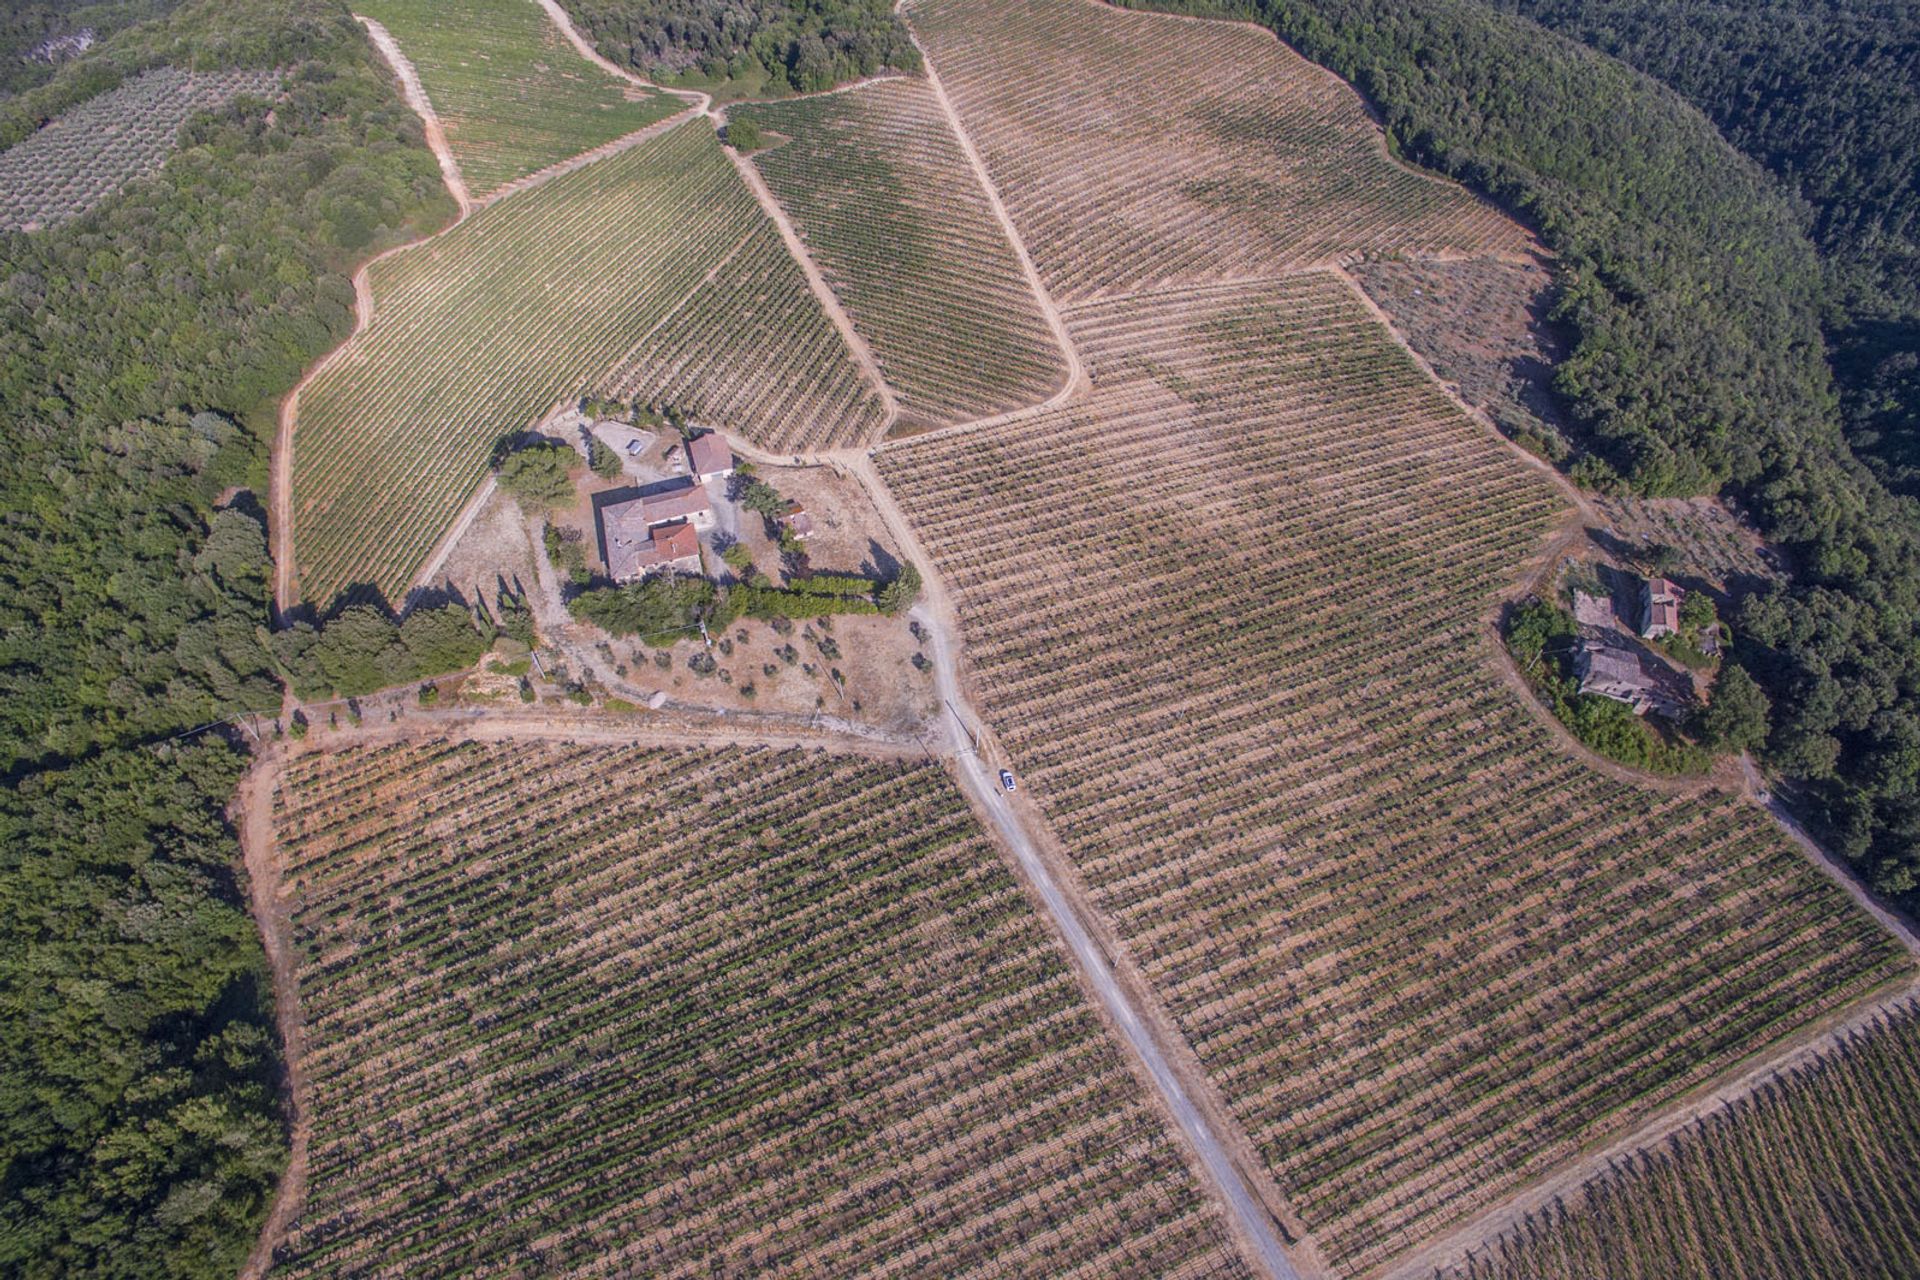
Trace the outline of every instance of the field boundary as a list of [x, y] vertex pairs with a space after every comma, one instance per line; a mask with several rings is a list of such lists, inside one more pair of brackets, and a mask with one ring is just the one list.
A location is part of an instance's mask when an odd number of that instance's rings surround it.
[[1621, 1159], [1649, 1148], [1696, 1122], [1749, 1097], [1779, 1076], [1834, 1050], [1888, 1012], [1920, 1005], [1920, 976], [1910, 976], [1884, 985], [1880, 990], [1730, 1067], [1728, 1072], [1684, 1095], [1632, 1130], [1572, 1162], [1445, 1235], [1368, 1274], [1364, 1280], [1430, 1280], [1437, 1271], [1460, 1262], [1473, 1249], [1494, 1240], [1559, 1199], [1575, 1193]]
[[896, 0], [894, 10], [903, 17], [909, 36], [919, 53], [930, 89], [1011, 248], [1041, 312], [1067, 364], [1068, 375], [1062, 387], [1049, 399], [1022, 412], [1036, 412], [1058, 407], [1090, 386], [1090, 381], [1059, 307], [1055, 304], [974, 143], [963, 124], [929, 54], [912, 25], [902, 0]]
[[[700, 118], [690, 107], [593, 150], [535, 172], [478, 203], [466, 195], [463, 183], [457, 191], [448, 186], [458, 205], [458, 216], [437, 230], [382, 251], [363, 262], [353, 274], [355, 324], [346, 336], [310, 366], [280, 402], [269, 472], [269, 539], [274, 568], [273, 612], [275, 625], [283, 625], [287, 611], [293, 607], [297, 565], [293, 532], [292, 471], [299, 399], [303, 390], [361, 336], [374, 318], [375, 302], [369, 283], [369, 271], [383, 260], [430, 243], [454, 231], [480, 209], [492, 206], [501, 196], [529, 190], [600, 159], [619, 153]], [[410, 76], [415, 87], [420, 83], [410, 64], [389, 35], [386, 44], [372, 40], [381, 56], [397, 55], [400, 61], [388, 63], [403, 86], [403, 98], [427, 124], [430, 120], [429, 147], [439, 123], [422, 91], [417, 104], [406, 87]], [[442, 134], [435, 155], [444, 175], [459, 172]], [[378, 23], [369, 23], [369, 38]], [[625, 78], [654, 89], [629, 75]]]
[[446, 185], [458, 204], [460, 218], [467, 217], [475, 203], [452, 151], [443, 125], [411, 61], [385, 26], [377, 20], [356, 13], [352, 17], [366, 28], [375, 47], [392, 69], [400, 83], [404, 101], [422, 120], [427, 144], [439, 165]]

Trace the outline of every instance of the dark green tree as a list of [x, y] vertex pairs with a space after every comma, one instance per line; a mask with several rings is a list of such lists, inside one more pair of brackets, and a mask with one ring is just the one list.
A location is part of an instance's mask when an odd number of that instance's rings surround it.
[[496, 474], [500, 487], [512, 495], [531, 511], [542, 512], [571, 503], [576, 495], [570, 472], [579, 461], [577, 452], [564, 444], [541, 441], [510, 452], [499, 464]]
[[1711, 699], [1702, 717], [1702, 730], [1708, 746], [1716, 751], [1737, 752], [1759, 748], [1768, 738], [1771, 705], [1765, 694], [1743, 666], [1733, 663], [1724, 666], [1715, 682]]

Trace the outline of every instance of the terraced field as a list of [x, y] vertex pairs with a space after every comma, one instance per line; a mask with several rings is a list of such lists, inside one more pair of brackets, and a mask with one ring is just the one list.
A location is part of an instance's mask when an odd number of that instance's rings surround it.
[[698, 422], [729, 426], [786, 450], [858, 443], [874, 435], [884, 423], [885, 408], [874, 388], [850, 361], [843, 340], [808, 289], [772, 223], [763, 220], [709, 280], [622, 358], [596, 388], [599, 395], [674, 406]]
[[632, 132], [684, 108], [678, 99], [636, 87], [587, 62], [560, 34], [533, 0], [354, 0], [355, 12], [378, 21], [392, 33], [420, 77], [471, 193], [479, 199], [510, 182]]
[[375, 264], [368, 276], [373, 320], [299, 393], [291, 488], [300, 598], [324, 603], [348, 588], [370, 584], [395, 601], [483, 475], [496, 441], [526, 429], [560, 401], [643, 359], [650, 334], [671, 354], [671, 318], [691, 296], [711, 334], [755, 335], [755, 367], [743, 371], [737, 347], [717, 338], [675, 356], [676, 385], [711, 386], [717, 399], [750, 382], [764, 391], [772, 371], [805, 368], [807, 379], [776, 407], [778, 418], [729, 421], [727, 426], [774, 449], [798, 440], [863, 439], [875, 421], [861, 373], [825, 324], [797, 266], [750, 252], [769, 225], [704, 122], [697, 120], [483, 209], [444, 236]]
[[[972, 432], [886, 446], [877, 462], [955, 594], [980, 705], [1106, 914], [1327, 1255], [1344, 1274], [1363, 1274], [1794, 1027], [1907, 971], [1904, 955], [1753, 808], [1728, 796], [1642, 789], [1595, 772], [1569, 756], [1491, 666], [1485, 614], [1563, 510], [1555, 492], [1427, 382], [1339, 276], [1321, 271], [1261, 284], [1183, 291], [1076, 307], [1067, 318], [1094, 380], [1091, 398], [1031, 421], [1015, 440]], [[1018, 538], [995, 515], [1020, 512]]]
[[196, 112], [214, 110], [244, 94], [270, 98], [277, 96], [281, 73], [270, 70], [227, 71], [192, 74], [168, 66], [144, 73], [61, 114], [26, 139], [0, 152], [0, 230], [29, 230], [60, 225], [86, 213], [133, 180], [157, 172], [177, 146], [180, 127]]
[[927, 424], [961, 421], [1043, 401], [1064, 383], [1067, 369], [1022, 270], [929, 86], [920, 78], [896, 78], [835, 95], [736, 109], [731, 113], [785, 139], [752, 158], [785, 207], [901, 400], [903, 418]]
[[938, 765], [805, 752], [425, 743], [306, 756], [291, 763], [277, 802], [313, 1082], [310, 1193], [276, 1273], [288, 1276], [529, 1274], [1239, 1277], [1246, 1274], [1176, 1148], [1084, 1000], [1056, 943]]
[[1679, 1276], [1732, 1280], [1898, 1280], [1920, 1273], [1920, 1017], [1909, 1005], [1807, 1068], [1779, 1078], [1755, 1097], [1729, 1107], [1592, 1181], [1580, 1192], [1444, 1274], [1445, 1280], [1669, 1280]]
[[1527, 239], [1518, 227], [1464, 190], [1411, 172], [1387, 159], [1378, 130], [1352, 89], [1251, 26], [1130, 12], [1085, 0], [1032, 0], [1014, 7], [999, 0], [910, 0], [905, 9], [1056, 301], [1073, 301], [1173, 284], [1270, 274], [1363, 252], [1478, 254], [1522, 251]]

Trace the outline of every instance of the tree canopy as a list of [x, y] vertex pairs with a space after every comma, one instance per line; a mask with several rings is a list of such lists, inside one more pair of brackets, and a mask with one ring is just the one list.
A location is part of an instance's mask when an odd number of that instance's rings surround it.
[[569, 504], [577, 496], [570, 472], [579, 462], [577, 451], [563, 444], [549, 441], [540, 441], [515, 450], [502, 459], [496, 472], [499, 485], [532, 511], [541, 512]]
[[13, 18], [94, 24], [100, 42], [0, 105], [0, 146], [135, 71], [161, 65], [286, 68], [279, 103], [244, 102], [189, 120], [168, 163], [70, 225], [0, 239], [0, 696], [0, 1269], [5, 1275], [231, 1277], [252, 1244], [286, 1151], [269, 996], [259, 941], [237, 883], [238, 846], [224, 814], [244, 759], [210, 722], [277, 708], [264, 512], [249, 490], [263, 484], [273, 401], [352, 327], [350, 270], [371, 251], [416, 234], [452, 211], [419, 128], [348, 10], [332, 0], [190, 0], [89, 6], [37, 4]]
[[920, 67], [920, 56], [889, 0], [756, 0], [743, 4], [709, 0], [563, 0], [571, 15], [592, 37], [603, 54], [650, 77], [688, 77], [706, 81], [764, 82], [776, 90], [814, 92], [885, 70], [912, 71]]

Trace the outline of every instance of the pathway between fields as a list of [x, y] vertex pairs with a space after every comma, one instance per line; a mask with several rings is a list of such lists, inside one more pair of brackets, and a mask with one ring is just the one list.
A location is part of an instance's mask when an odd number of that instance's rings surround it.
[[954, 774], [1014, 857], [1036, 897], [1056, 926], [1085, 982], [1158, 1093], [1164, 1108], [1191, 1146], [1216, 1199], [1223, 1205], [1246, 1258], [1260, 1273], [1281, 1280], [1302, 1280], [1282, 1242], [1273, 1215], [1247, 1184], [1221, 1135], [1194, 1100], [1199, 1091], [1178, 1073], [1157, 1038], [1151, 1022], [1116, 978], [1113, 961], [1095, 940], [1082, 920], [1098, 918], [1093, 906], [1054, 873], [1027, 821], [1033, 820], [1002, 793], [996, 770], [975, 751], [973, 726], [987, 723], [969, 703], [958, 676], [959, 634], [957, 613], [936, 567], [864, 451], [831, 454], [829, 460], [860, 480], [905, 556], [922, 571], [922, 599], [909, 613], [927, 630]]
[[274, 623], [278, 626], [292, 603], [296, 564], [292, 522], [292, 472], [296, 421], [300, 396], [310, 382], [352, 345], [373, 320], [374, 301], [368, 282], [370, 270], [384, 259], [418, 247], [450, 233], [478, 211], [510, 195], [532, 189], [596, 161], [623, 152], [707, 112], [711, 96], [693, 91], [663, 89], [621, 70], [584, 45], [554, 0], [535, 0], [561, 23], [562, 32], [595, 64], [636, 85], [664, 93], [688, 103], [687, 109], [597, 147], [520, 178], [477, 200], [472, 197], [446, 140], [444, 129], [412, 65], [389, 32], [376, 21], [355, 14], [401, 84], [403, 99], [422, 121], [426, 139], [458, 208], [457, 217], [436, 232], [388, 249], [368, 259], [354, 272], [355, 324], [345, 339], [313, 364], [280, 403], [270, 467], [268, 502], [270, 542], [274, 564]]

